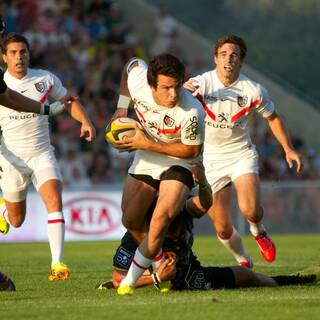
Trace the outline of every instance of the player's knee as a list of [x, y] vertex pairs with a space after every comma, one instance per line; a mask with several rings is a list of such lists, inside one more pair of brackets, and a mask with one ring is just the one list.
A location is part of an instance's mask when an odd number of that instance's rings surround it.
[[23, 216], [12, 216], [14, 217], [9, 216], [10, 224], [11, 225], [15, 228], [20, 228], [23, 223], [25, 219], [25, 217]]
[[259, 206], [258, 206], [254, 203], [247, 203], [249, 204], [244, 204], [240, 206], [239, 207], [240, 210], [247, 219], [252, 220], [256, 220], [256, 218], [260, 219], [262, 214], [261, 210], [259, 210]]
[[229, 229], [224, 229], [226, 230], [221, 230], [217, 231], [217, 234], [220, 239], [226, 240], [231, 238], [232, 234], [232, 228], [231, 230]]

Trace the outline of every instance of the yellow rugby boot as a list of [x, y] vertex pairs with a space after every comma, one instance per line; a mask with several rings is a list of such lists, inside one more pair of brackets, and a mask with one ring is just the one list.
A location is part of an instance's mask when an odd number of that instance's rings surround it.
[[117, 294], [120, 295], [132, 295], [134, 291], [132, 287], [128, 284], [122, 286], [117, 289]]
[[50, 281], [54, 281], [65, 280], [69, 278], [71, 273], [70, 272], [70, 271], [66, 264], [62, 263], [63, 262], [59, 262], [52, 266], [51, 268], [51, 272], [48, 276], [48, 280]]
[[5, 204], [5, 202], [3, 198], [0, 198], [0, 233], [4, 234], [3, 235], [7, 234], [10, 228], [10, 226], [8, 222], [7, 222], [3, 216], [3, 213], [7, 210]]

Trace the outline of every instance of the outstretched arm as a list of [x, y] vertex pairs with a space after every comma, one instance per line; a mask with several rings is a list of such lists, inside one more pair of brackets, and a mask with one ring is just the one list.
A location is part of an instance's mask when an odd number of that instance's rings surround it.
[[294, 167], [293, 166], [293, 161], [295, 161], [297, 166], [297, 171], [298, 173], [302, 171], [303, 167], [303, 163], [301, 155], [295, 151], [292, 145], [287, 128], [278, 114], [274, 112], [271, 116], [266, 119], [271, 130], [274, 135], [282, 147], [285, 153], [286, 160], [290, 168]]
[[81, 123], [80, 137], [84, 137], [87, 141], [91, 141], [95, 138], [96, 134], [96, 131], [91, 121], [87, 115], [84, 108], [78, 99], [74, 99], [74, 100], [67, 104], [66, 107], [72, 118]]
[[[0, 93], [0, 104], [6, 107], [17, 111], [24, 112], [30, 112], [39, 114], [52, 115], [56, 115], [62, 112], [65, 108], [64, 101], [58, 101], [49, 105], [41, 104], [41, 103], [26, 97], [17, 92], [5, 86], [5, 90]], [[5, 81], [2, 79], [0, 79], [0, 83]], [[3, 83], [0, 85], [3, 87]], [[66, 104], [69, 102], [65, 102]]]

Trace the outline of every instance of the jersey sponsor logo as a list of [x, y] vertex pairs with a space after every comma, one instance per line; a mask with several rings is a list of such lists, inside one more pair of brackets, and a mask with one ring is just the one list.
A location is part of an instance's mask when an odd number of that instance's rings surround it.
[[218, 101], [218, 97], [209, 95], [204, 95], [204, 99], [206, 103], [213, 103], [217, 101]]
[[246, 96], [238, 96], [237, 101], [240, 108], [241, 106], [241, 108], [245, 106], [246, 106], [246, 105], [248, 101], [248, 97]]
[[72, 233], [86, 235], [100, 235], [107, 234], [121, 226], [121, 217], [122, 215], [120, 205], [109, 198], [96, 195], [85, 195], [87, 196], [75, 197], [70, 199], [63, 204], [64, 208], [65, 223], [67, 231]]
[[189, 140], [196, 140], [198, 133], [198, 118], [195, 116], [194, 116], [189, 119], [190, 123], [186, 129], [186, 133], [185, 138]]
[[240, 126], [237, 123], [233, 124], [218, 123], [216, 122], [207, 121], [204, 123], [208, 126], [213, 127], [211, 128], [226, 129], [231, 129], [235, 127], [236, 126]]
[[227, 113], [221, 112], [223, 113], [218, 114], [218, 122], [222, 123], [223, 122], [228, 122], [228, 120], [230, 116], [228, 113]]
[[152, 108], [151, 106], [147, 105], [141, 101], [136, 99], [134, 99], [134, 103], [138, 106], [142, 107], [143, 108], [142, 112], [146, 112]]
[[47, 87], [45, 82], [41, 81], [34, 84], [34, 85], [37, 91], [41, 93], [45, 92], [46, 88]]
[[22, 120], [35, 118], [41, 116], [40, 114], [28, 113], [24, 113], [20, 115], [9, 116], [9, 120]]
[[119, 247], [117, 251], [115, 256], [115, 260], [117, 263], [119, 265], [125, 268], [126, 269], [128, 269], [133, 258], [133, 253], [132, 253], [124, 248], [123, 247]]

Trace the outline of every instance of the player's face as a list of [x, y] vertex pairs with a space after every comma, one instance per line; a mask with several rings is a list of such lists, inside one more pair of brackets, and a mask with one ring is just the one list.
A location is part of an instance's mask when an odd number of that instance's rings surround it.
[[13, 42], [8, 44], [6, 54], [3, 55], [3, 59], [4, 61], [7, 65], [9, 73], [13, 76], [20, 79], [26, 75], [29, 64], [30, 57], [28, 49], [24, 43], [20, 42]]
[[151, 87], [153, 97], [155, 101], [158, 105], [163, 106], [168, 108], [172, 108], [176, 105], [182, 85], [182, 83], [174, 78], [168, 76], [162, 75], [158, 75], [157, 82], [157, 87]]
[[218, 49], [216, 56], [215, 54], [214, 60], [216, 64], [216, 70], [219, 78], [224, 85], [229, 85], [236, 81], [239, 75], [243, 60], [241, 60], [240, 55], [241, 52], [239, 46], [231, 43], [226, 43]]

